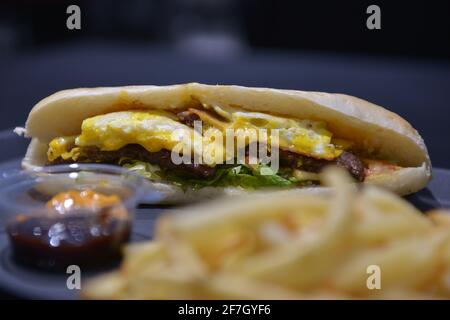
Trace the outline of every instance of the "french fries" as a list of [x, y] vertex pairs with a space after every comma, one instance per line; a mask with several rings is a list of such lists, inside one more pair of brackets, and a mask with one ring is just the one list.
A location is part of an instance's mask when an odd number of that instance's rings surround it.
[[[250, 196], [244, 199], [223, 200], [166, 215], [157, 222], [154, 241], [130, 245], [125, 250], [125, 258], [119, 270], [88, 282], [83, 291], [83, 297], [98, 299], [353, 299], [436, 299], [450, 299], [450, 214], [440, 211], [435, 211], [426, 216], [401, 198], [386, 191], [370, 186], [358, 191], [342, 171], [331, 167], [320, 177], [332, 190], [330, 195], [296, 195], [282, 193]], [[374, 266], [379, 269], [379, 289], [368, 286], [368, 280], [373, 274], [367, 270]]]

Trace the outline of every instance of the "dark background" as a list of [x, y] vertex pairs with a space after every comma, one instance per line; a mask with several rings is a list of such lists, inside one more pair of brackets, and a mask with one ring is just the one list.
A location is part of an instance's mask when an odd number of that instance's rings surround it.
[[[347, 1], [191, 0], [134, 0], [46, 1], [4, 0], [0, 3], [0, 129], [5, 130], [24, 123], [28, 112], [36, 102], [56, 91], [67, 88], [140, 84], [170, 84], [192, 81], [347, 93], [372, 101], [400, 114], [413, 124], [426, 140], [434, 166], [450, 167], [450, 152], [447, 147], [450, 81], [450, 1]], [[366, 25], [366, 7], [375, 3], [381, 7], [382, 30], [367, 30]], [[72, 3], [81, 6], [81, 30], [67, 30], [66, 25], [66, 7]]]

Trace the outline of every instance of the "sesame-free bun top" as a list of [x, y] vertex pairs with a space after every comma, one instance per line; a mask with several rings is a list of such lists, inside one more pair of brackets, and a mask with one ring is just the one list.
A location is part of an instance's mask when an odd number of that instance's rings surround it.
[[[46, 157], [47, 143], [54, 137], [80, 134], [83, 119], [97, 115], [120, 110], [141, 109], [179, 109], [198, 106], [203, 104], [237, 108], [243, 110], [271, 113], [277, 115], [305, 119], [325, 121], [329, 130], [337, 137], [353, 141], [359, 150], [371, 149], [376, 150], [378, 156], [395, 162], [405, 168], [398, 171], [409, 169], [407, 174], [400, 172], [391, 175], [390, 180], [398, 174], [405, 183], [388, 181], [395, 186], [385, 186], [401, 194], [413, 192], [425, 186], [431, 175], [431, 165], [427, 150], [422, 138], [410, 124], [398, 115], [374, 104], [358, 98], [342, 94], [332, 94], [328, 93], [221, 85], [207, 85], [196, 83], [167, 86], [134, 86], [103, 88], [83, 88], [60, 91], [42, 100], [32, 108], [26, 123], [25, 135], [33, 139], [23, 163], [24, 168], [44, 165]], [[377, 177], [378, 184], [385, 185], [388, 177]]]

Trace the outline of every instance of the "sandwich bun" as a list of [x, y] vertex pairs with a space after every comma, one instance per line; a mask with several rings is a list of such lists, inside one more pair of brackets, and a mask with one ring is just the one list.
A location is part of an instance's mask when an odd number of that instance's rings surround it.
[[[60, 91], [42, 100], [31, 110], [26, 123], [24, 135], [32, 139], [22, 163], [23, 168], [27, 170], [46, 165], [48, 144], [54, 137], [75, 135], [80, 133], [81, 124], [84, 119], [97, 115], [116, 111], [138, 109], [157, 109], [174, 110], [202, 104], [233, 107], [252, 112], [265, 112], [281, 116], [326, 121], [328, 130], [340, 138], [351, 140], [359, 148], [375, 148], [381, 158], [393, 160], [402, 168], [388, 173], [367, 176], [364, 183], [373, 184], [386, 188], [401, 195], [412, 193], [424, 187], [431, 177], [431, 165], [428, 153], [423, 140], [416, 130], [405, 120], [398, 115], [372, 103], [349, 95], [262, 88], [252, 88], [239, 86], [207, 85], [196, 83], [167, 86], [132, 86], [105, 88], [83, 88]], [[212, 197], [222, 194], [240, 194], [250, 192], [239, 188], [223, 188], [209, 187], [194, 191], [184, 191], [174, 184], [157, 182], [151, 184], [164, 194], [167, 203], [190, 201]], [[325, 187], [305, 187], [291, 190], [288, 192], [327, 192]]]

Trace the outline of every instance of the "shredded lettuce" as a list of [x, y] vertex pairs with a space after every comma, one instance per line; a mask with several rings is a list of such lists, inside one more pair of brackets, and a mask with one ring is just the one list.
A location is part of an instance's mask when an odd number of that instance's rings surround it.
[[[143, 176], [148, 179], [153, 180], [157, 180], [155, 181], [161, 180], [161, 174], [159, 166], [153, 165], [149, 163], [141, 161], [136, 160], [122, 160], [122, 158], [119, 162], [123, 167], [134, 172]], [[126, 163], [122, 163], [125, 162], [126, 161]]]
[[166, 180], [171, 182], [184, 188], [189, 186], [195, 189], [211, 186], [219, 186], [223, 187], [232, 186], [241, 187], [247, 189], [255, 189], [265, 187], [290, 187], [298, 182], [290, 177], [283, 177], [272, 170], [269, 166], [263, 165], [254, 166], [240, 165], [231, 166], [227, 165], [222, 165], [217, 169], [214, 177], [210, 179], [196, 179], [190, 178], [171, 172], [162, 172], [159, 167], [142, 161], [127, 159], [123, 159], [119, 164], [126, 168], [135, 172], [151, 180]]
[[226, 174], [224, 176], [219, 182], [221, 186], [239, 186], [245, 188], [251, 189], [255, 189], [263, 187], [290, 187], [293, 183], [287, 179], [277, 174], [269, 167], [264, 165], [260, 165], [253, 167], [245, 165], [239, 165], [226, 170]]

